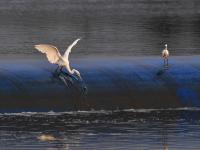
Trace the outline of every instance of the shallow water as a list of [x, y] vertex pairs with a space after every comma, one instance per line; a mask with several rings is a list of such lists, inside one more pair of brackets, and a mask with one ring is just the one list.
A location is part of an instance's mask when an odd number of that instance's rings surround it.
[[131, 56], [136, 55], [159, 55], [164, 46], [164, 43], [168, 43], [170, 51], [172, 55], [182, 55], [199, 54], [200, 40], [200, 10], [200, 1], [196, 0], [155, 0], [151, 1], [147, 0], [66, 0], [43, 0], [39, 1], [33, 0], [0, 0], [0, 18], [1, 22], [0, 27], [0, 54], [36, 54], [40, 55], [33, 47], [34, 44], [43, 43], [50, 43], [56, 45], [64, 51], [71, 42], [78, 37], [82, 37], [82, 40], [73, 51], [73, 55], [125, 55]]
[[[70, 112], [56, 113], [52, 112], [46, 113], [28, 113], [6, 114], [0, 114], [0, 145], [1, 149], [10, 149], [28, 149], [55, 150], [59, 149], [63, 150], [68, 149], [72, 150], [93, 149], [120, 149], [140, 149], [147, 150], [151, 149], [160, 150], [166, 149], [173, 150], [178, 149], [187, 150], [189, 149], [198, 150], [200, 146], [199, 139], [200, 141], [200, 125], [199, 127], [200, 119], [200, 110], [196, 108], [183, 108], [179, 109], [163, 109], [157, 110], [151, 109], [147, 110], [143, 109], [138, 110], [110, 111], [90, 111]], [[52, 136], [54, 139], [49, 141], [38, 139], [42, 135]]]

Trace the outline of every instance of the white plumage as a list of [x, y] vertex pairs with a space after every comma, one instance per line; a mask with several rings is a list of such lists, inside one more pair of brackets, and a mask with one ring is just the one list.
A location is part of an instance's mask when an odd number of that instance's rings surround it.
[[165, 48], [162, 52], [162, 57], [167, 58], [169, 57], [169, 52], [167, 48], [167, 44], [165, 44]]
[[167, 65], [168, 67], [168, 62], [169, 52], [167, 48], [167, 44], [165, 44], [165, 48], [162, 52], [162, 56], [164, 59], [164, 65]]
[[75, 74], [79, 76], [81, 78], [79, 71], [75, 69], [71, 69], [69, 63], [69, 54], [71, 51], [71, 50], [77, 43], [80, 39], [77, 39], [68, 47], [63, 56], [61, 55], [59, 51], [55, 46], [47, 44], [43, 44], [35, 45], [35, 48], [39, 51], [46, 54], [48, 61], [53, 64], [58, 64], [58, 66], [62, 68], [63, 67], [65, 67], [70, 74]]

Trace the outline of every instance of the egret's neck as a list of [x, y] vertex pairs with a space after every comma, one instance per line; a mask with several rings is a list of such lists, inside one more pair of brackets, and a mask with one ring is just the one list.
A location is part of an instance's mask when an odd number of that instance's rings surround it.
[[69, 64], [69, 62], [66, 62], [65, 65], [66, 68], [69, 73], [73, 74], [73, 72]]

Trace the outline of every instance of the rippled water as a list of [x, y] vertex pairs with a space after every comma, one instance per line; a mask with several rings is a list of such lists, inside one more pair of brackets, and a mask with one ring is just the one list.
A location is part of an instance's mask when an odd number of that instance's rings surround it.
[[[151, 149], [158, 150], [174, 150], [176, 149], [187, 150], [191, 149], [198, 150], [200, 146], [199, 139], [200, 141], [200, 110], [193, 108], [182, 108], [184, 109], [152, 110], [135, 110], [113, 111], [114, 112], [104, 111], [73, 112], [57, 113], [52, 112], [46, 113], [30, 113], [4, 114], [0, 115], [0, 145], [1, 149], [28, 149], [55, 150], [59, 149], [63, 150], [68, 149], [72, 150], [93, 149], [101, 150], [110, 149], [138, 149], [147, 150]], [[41, 135], [53, 137], [53, 139], [40, 139]]]
[[200, 1], [196, 0], [109, 0], [43, 0], [39, 1], [35, 0], [0, 0], [0, 18], [1, 22], [0, 27], [0, 54], [38, 54], [33, 47], [34, 44], [43, 43], [50, 43], [55, 45], [64, 50], [72, 41], [78, 37], [82, 37], [82, 41], [77, 46], [73, 53], [77, 55], [152, 55], [160, 55], [161, 50], [163, 49], [164, 43], [168, 43], [171, 54], [178, 55], [199, 54], [200, 40]]
[[[4, 0], [0, 0], [0, 55], [23, 54], [40, 55], [32, 46], [39, 43], [50, 43], [55, 45], [64, 50], [72, 41], [78, 37], [82, 37], [82, 41], [77, 46], [73, 53], [80, 56], [87, 55], [127, 55], [131, 56], [136, 55], [159, 55], [163, 47], [164, 43], [168, 43], [172, 55], [181, 55], [200, 54], [200, 1], [196, 0], [93, 0]], [[177, 149], [186, 150], [198, 150], [200, 147], [200, 110], [196, 109], [170, 109], [166, 110], [134, 110], [110, 112], [104, 111], [97, 112], [93, 111], [87, 112], [43, 113], [0, 114], [0, 150], [25, 149], [56, 150], [73, 149], [71, 150], [98, 149], [118, 149], [167, 150], [173, 150]], [[50, 139], [41, 139], [42, 136], [51, 137]]]

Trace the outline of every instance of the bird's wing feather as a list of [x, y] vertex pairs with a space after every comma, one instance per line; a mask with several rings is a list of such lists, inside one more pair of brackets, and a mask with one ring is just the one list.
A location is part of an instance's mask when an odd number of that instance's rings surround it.
[[68, 60], [69, 54], [71, 51], [71, 50], [77, 43], [80, 39], [79, 38], [77, 39], [68, 47], [63, 56], [63, 57], [67, 62]]
[[35, 45], [35, 48], [39, 51], [46, 54], [47, 58], [49, 62], [55, 64], [53, 63], [57, 63], [57, 62], [60, 58], [61, 55], [60, 54], [58, 50], [55, 46], [46, 44], [38, 44], [40, 45]]

